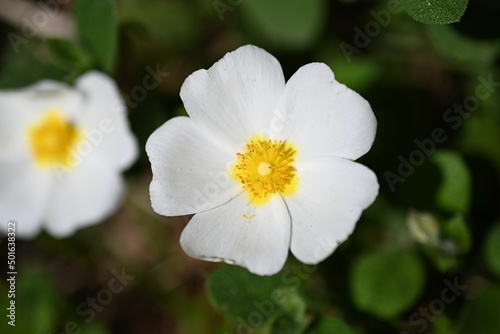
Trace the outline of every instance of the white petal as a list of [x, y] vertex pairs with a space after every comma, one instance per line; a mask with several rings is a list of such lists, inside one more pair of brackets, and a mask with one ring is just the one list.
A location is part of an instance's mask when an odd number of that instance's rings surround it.
[[229, 176], [228, 168], [236, 159], [236, 150], [228, 151], [218, 146], [213, 137], [204, 132], [192, 119], [185, 117], [176, 117], [165, 123], [150, 136], [146, 144], [146, 151], [152, 164], [153, 178], [150, 187], [150, 192], [153, 209], [160, 214], [169, 216], [182, 215], [211, 209], [230, 200], [242, 192], [241, 186]]
[[249, 137], [258, 133], [268, 131], [278, 100], [282, 95], [285, 83], [282, 70], [278, 61], [271, 55], [265, 51], [252, 45], [247, 45], [227, 54], [208, 70], [198, 70], [187, 78], [182, 86], [180, 94], [186, 109], [191, 118], [207, 131], [220, 138], [222, 143], [228, 143], [232, 146], [245, 144]]
[[26, 114], [30, 121], [36, 120], [47, 111], [51, 109], [56, 109], [61, 111], [71, 122], [79, 112], [83, 98], [83, 94], [79, 92], [65, 83], [49, 80], [42, 80], [32, 85], [16, 91], [8, 91], [1, 93], [10, 97], [12, 105], [17, 112]]
[[48, 80], [42, 80], [17, 92], [20, 96], [18, 98], [24, 110], [30, 113], [31, 117], [38, 117], [49, 109], [53, 109], [55, 108], [61, 110], [66, 116], [72, 120], [79, 111], [83, 99], [83, 95], [65, 83]]
[[16, 236], [19, 238], [30, 239], [36, 236], [39, 232], [44, 217], [46, 205], [50, 197], [51, 185], [49, 174], [36, 170], [28, 160], [22, 160], [15, 162], [2, 162], [0, 165], [0, 220], [1, 224], [0, 229], [3, 233], [7, 232], [7, 221], [11, 220], [15, 220], [17, 224]]
[[0, 162], [4, 163], [10, 161], [24, 159], [30, 155], [24, 134], [26, 128], [30, 121], [29, 114], [23, 110], [20, 98], [16, 98], [18, 95], [0, 93]]
[[0, 92], [0, 161], [22, 158], [29, 155], [29, 149], [27, 145], [25, 133], [30, 125], [37, 121], [45, 112], [52, 108], [56, 108], [62, 111], [72, 121], [81, 103], [82, 96], [64, 84], [51, 81], [41, 81], [41, 82], [21, 90]]
[[[283, 266], [287, 258], [290, 240], [290, 218], [283, 200], [280, 196], [275, 196], [264, 206], [256, 208], [247, 205], [248, 199], [244, 193], [229, 202], [212, 210], [196, 214], [187, 225], [181, 236], [181, 245], [187, 254], [193, 257], [213, 261], [222, 261], [246, 267], [250, 272], [260, 275], [271, 275], [277, 273]], [[246, 220], [243, 215], [252, 218]]]
[[370, 169], [358, 163], [339, 158], [325, 157], [299, 162], [296, 166], [299, 178], [299, 188], [297, 194], [285, 198], [292, 220], [292, 228], [291, 251], [302, 263], [315, 264], [326, 258], [334, 251], [338, 244], [344, 241], [352, 232], [363, 210], [369, 206], [377, 196], [379, 187], [376, 176]]
[[123, 181], [119, 173], [105, 164], [99, 164], [95, 161], [88, 159], [71, 172], [66, 173], [62, 171], [57, 175], [54, 183], [53, 192], [49, 205], [45, 221], [48, 232], [57, 237], [65, 237], [70, 235], [78, 229], [89, 225], [98, 223], [105, 219], [117, 209], [123, 194]]
[[[125, 104], [113, 80], [101, 73], [92, 71], [85, 74], [78, 79], [76, 83], [76, 88], [84, 93], [85, 98], [82, 103], [78, 121], [84, 128], [86, 132], [85, 147], [80, 147], [80, 151], [89, 155], [96, 156], [92, 159], [104, 159], [109, 164], [116, 167], [117, 170], [123, 170], [129, 167], [136, 160], [138, 153], [138, 146], [135, 137], [129, 129]], [[84, 157], [82, 152], [79, 156]]]
[[290, 79], [287, 83], [284, 97], [279, 107], [286, 115], [285, 128], [283, 137], [300, 146], [301, 159], [306, 159], [311, 157], [336, 156], [354, 160], [366, 153], [372, 145], [376, 131], [376, 120], [368, 102], [357, 93], [336, 81], [330, 68], [322, 63], [313, 63], [301, 67]]

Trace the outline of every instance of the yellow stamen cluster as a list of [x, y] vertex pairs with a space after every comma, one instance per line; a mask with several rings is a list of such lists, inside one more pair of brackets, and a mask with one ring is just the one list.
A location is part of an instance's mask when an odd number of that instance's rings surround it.
[[67, 168], [71, 168], [72, 164], [72, 151], [75, 147], [82, 137], [82, 133], [71, 123], [67, 121], [61, 111], [55, 109], [51, 109], [45, 113], [42, 117], [28, 128], [27, 135], [29, 145], [36, 165], [41, 168], [47, 168], [53, 166]]
[[293, 164], [297, 155], [297, 151], [293, 145], [286, 141], [274, 141], [261, 136], [253, 136], [247, 143], [245, 152], [241, 153], [236, 153], [237, 159], [231, 169], [231, 174], [234, 179], [240, 182], [242, 186], [246, 191], [251, 203], [255, 205], [263, 205], [276, 193], [283, 195], [292, 195], [297, 189], [298, 183], [298, 179], [296, 175], [296, 170]]

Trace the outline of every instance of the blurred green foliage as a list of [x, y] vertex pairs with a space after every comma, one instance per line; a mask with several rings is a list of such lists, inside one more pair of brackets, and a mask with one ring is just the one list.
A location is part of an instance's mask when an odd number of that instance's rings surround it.
[[79, 33], [80, 41], [88, 50], [92, 54], [98, 68], [100, 68], [105, 72], [109, 73], [113, 72], [116, 55], [118, 38], [117, 14], [114, 0], [108, 0], [96, 1], [90, 0], [77, 0], [74, 9], [75, 22]]
[[327, 317], [323, 317], [319, 322], [316, 327], [315, 327], [306, 334], [327, 334], [331, 333], [346, 334], [354, 334], [358, 333], [347, 326], [343, 321], [337, 318]]
[[436, 201], [439, 207], [444, 210], [451, 212], [460, 212], [467, 213], [469, 208], [471, 184], [469, 172], [465, 163], [457, 152], [439, 150], [433, 154], [432, 161], [436, 163], [441, 171], [442, 181], [437, 193]]
[[259, 42], [264, 44], [263, 47], [268, 45], [288, 49], [302, 49], [308, 47], [316, 41], [325, 23], [326, 5], [324, 1], [320, 0], [313, 0], [305, 2], [300, 0], [277, 0], [273, 1], [259, 0], [252, 1], [241, 1], [242, 5], [242, 13], [246, 26], [247, 30], [252, 32], [253, 38], [259, 39]]
[[[184, 79], [195, 70], [209, 67], [226, 53], [249, 42], [265, 48], [281, 61], [286, 78], [306, 63], [321, 61], [331, 66], [338, 81], [357, 91], [370, 102], [378, 121], [378, 134], [372, 150], [360, 160], [378, 174], [381, 190], [377, 201], [364, 213], [351, 237], [331, 256], [316, 267], [301, 265], [291, 258], [282, 272], [272, 277], [258, 277], [241, 268], [189, 259], [178, 246], [179, 235], [188, 218], [171, 219], [156, 215], [150, 208], [148, 189], [150, 167], [143, 149], [139, 161], [127, 174], [129, 190], [119, 213], [100, 225], [81, 230], [70, 238], [59, 240], [44, 234], [33, 241], [18, 241], [18, 333], [69, 333], [67, 325], [74, 322], [81, 333], [171, 333], [175, 334], [252, 333], [348, 333], [414, 333], [423, 328], [421, 308], [430, 309], [425, 331], [434, 334], [494, 334], [499, 332], [500, 228], [500, 58], [500, 3], [494, 0], [457, 1], [439, 0], [366, 1], [162, 0], [77, 0], [64, 5], [58, 1], [60, 13], [73, 14], [76, 34], [69, 39], [53, 36], [27, 34], [26, 25], [33, 17], [23, 17], [16, 27], [0, 23], [1, 40], [0, 85], [2, 89], [19, 88], [47, 78], [71, 83], [81, 74], [93, 68], [113, 75], [125, 96], [129, 96], [129, 119], [142, 148], [151, 132], [168, 119], [185, 113], [178, 94]], [[77, 307], [106, 287], [113, 269], [124, 268], [137, 278], [89, 321], [77, 312]], [[140, 101], [133, 97], [134, 87], [140, 87], [150, 68], [168, 72], [166, 77]], [[467, 287], [440, 311], [432, 312], [433, 301], [443, 299], [444, 281], [461, 283]], [[433, 141], [434, 148], [425, 152], [415, 141], [432, 140], [435, 128], [443, 130], [442, 142]], [[6, 306], [8, 286], [4, 278], [0, 290], [0, 305]], [[391, 188], [384, 175], [389, 171], [400, 178]], [[0, 333], [14, 332], [4, 319], [0, 323]], [[423, 158], [416, 163], [411, 162], [420, 154]], [[0, 269], [6, 279], [5, 264]]]
[[489, 266], [490, 270], [500, 277], [500, 223], [496, 223], [490, 230], [487, 237], [484, 245], [486, 262]]
[[350, 284], [354, 303], [362, 310], [366, 311], [382, 318], [392, 318], [400, 314], [413, 304], [421, 293], [425, 282], [424, 267], [419, 257], [409, 253], [390, 251], [379, 251], [362, 255], [354, 262], [351, 275], [352, 279]]

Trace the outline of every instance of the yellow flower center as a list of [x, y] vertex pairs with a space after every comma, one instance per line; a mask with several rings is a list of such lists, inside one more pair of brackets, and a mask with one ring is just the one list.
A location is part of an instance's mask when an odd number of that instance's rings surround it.
[[255, 205], [262, 205], [268, 202], [274, 194], [278, 193], [284, 196], [294, 194], [298, 187], [298, 179], [296, 175], [296, 170], [293, 164], [297, 155], [297, 151], [294, 145], [286, 141], [274, 141], [261, 136], [254, 136], [247, 142], [245, 152], [241, 153], [236, 153], [237, 159], [231, 168], [231, 175], [235, 180], [239, 181], [249, 198], [249, 202]]
[[29, 127], [27, 133], [28, 141], [35, 164], [41, 168], [46, 168], [54, 166], [70, 170], [73, 166], [71, 153], [77, 144], [82, 138], [82, 132], [69, 122], [65, 118], [61, 111], [54, 109], [50, 109], [38, 120]]

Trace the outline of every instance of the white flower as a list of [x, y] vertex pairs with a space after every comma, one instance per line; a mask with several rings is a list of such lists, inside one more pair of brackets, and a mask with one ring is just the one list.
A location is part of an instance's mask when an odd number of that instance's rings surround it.
[[376, 120], [368, 102], [355, 92], [336, 81], [330, 68], [322, 63], [311, 63], [300, 68], [286, 84], [280, 64], [271, 54], [250, 44], [229, 53], [208, 70], [197, 70], [185, 80], [180, 93], [189, 117], [177, 117], [170, 120], [155, 131], [148, 140], [146, 149], [152, 165], [153, 176], [150, 192], [153, 209], [160, 214], [170, 216], [196, 213], [181, 234], [181, 246], [192, 257], [213, 261], [222, 261], [246, 267], [251, 272], [262, 275], [273, 275], [283, 267], [290, 249], [297, 259], [308, 264], [316, 264], [330, 255], [338, 245], [351, 234], [363, 210], [373, 202], [378, 193], [378, 183], [375, 174], [367, 168], [353, 161], [367, 152], [372, 145], [376, 130]]
[[124, 103], [114, 82], [106, 76], [97, 72], [89, 72], [78, 79], [74, 88], [59, 82], [44, 80], [24, 89], [0, 92], [0, 230], [7, 232], [7, 221], [17, 221], [17, 238], [32, 238], [38, 234], [42, 225], [55, 237], [69, 236], [77, 229], [100, 221], [111, 214], [117, 207], [123, 194], [124, 184], [121, 174], [136, 158], [138, 150], [135, 138], [129, 130]]

